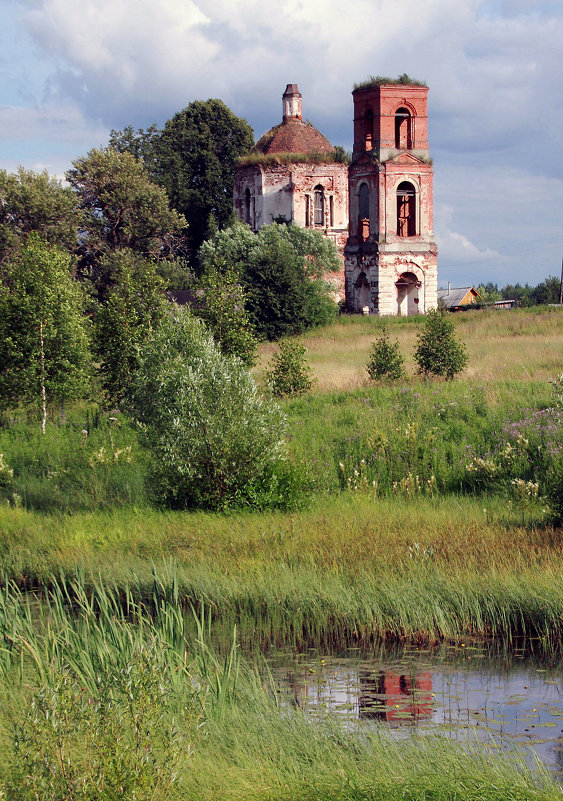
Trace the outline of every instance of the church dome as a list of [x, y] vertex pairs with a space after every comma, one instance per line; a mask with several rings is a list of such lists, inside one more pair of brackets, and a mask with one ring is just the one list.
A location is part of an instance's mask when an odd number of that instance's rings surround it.
[[332, 153], [334, 148], [328, 140], [311, 124], [303, 121], [302, 114], [301, 95], [296, 84], [288, 84], [283, 97], [283, 119], [282, 123], [272, 128], [261, 137], [251, 152], [267, 154], [284, 153], [297, 153], [301, 154], [318, 153]]

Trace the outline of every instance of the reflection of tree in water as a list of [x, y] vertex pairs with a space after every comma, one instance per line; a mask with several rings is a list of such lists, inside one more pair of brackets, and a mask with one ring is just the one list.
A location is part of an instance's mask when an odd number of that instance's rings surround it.
[[559, 737], [554, 744], [554, 758], [555, 764], [559, 772], [563, 773], [563, 737]]
[[389, 722], [414, 723], [419, 719], [430, 717], [432, 712], [432, 674], [428, 672], [417, 675], [397, 674], [391, 671], [382, 671], [376, 672], [365, 669], [359, 669], [359, 717], [363, 719], [377, 719]]
[[303, 708], [307, 706], [308, 690], [308, 683], [304, 675], [297, 675], [293, 670], [287, 671], [287, 681], [291, 691], [290, 702], [293, 705], [299, 708]]

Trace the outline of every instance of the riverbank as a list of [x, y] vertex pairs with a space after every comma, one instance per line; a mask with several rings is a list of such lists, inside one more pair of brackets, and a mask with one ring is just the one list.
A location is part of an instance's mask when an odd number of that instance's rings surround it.
[[469, 636], [512, 638], [522, 636], [538, 638], [547, 648], [559, 647], [563, 630], [563, 545], [560, 530], [532, 520], [522, 526], [520, 510], [508, 506], [504, 497], [419, 497], [403, 501], [346, 493], [290, 515], [281, 513], [216, 515], [163, 512], [147, 509], [58, 516], [0, 508], [1, 553], [4, 576], [25, 587], [45, 587], [55, 577], [81, 574], [90, 585], [99, 581], [150, 600], [155, 592], [178, 599], [185, 607], [204, 603], [214, 618], [228, 625], [237, 623], [242, 633], [253, 632], [264, 641], [320, 642], [404, 638], [430, 642]]

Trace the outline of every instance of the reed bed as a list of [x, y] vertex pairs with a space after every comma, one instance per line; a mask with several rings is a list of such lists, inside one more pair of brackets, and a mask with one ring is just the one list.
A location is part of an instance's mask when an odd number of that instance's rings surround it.
[[442, 738], [405, 736], [396, 741], [384, 728], [342, 725], [329, 716], [309, 720], [300, 710], [283, 706], [269, 674], [241, 660], [235, 640], [221, 657], [206, 642], [208, 623], [205, 615], [191, 614], [192, 635], [176, 602], [155, 586], [150, 602], [139, 603], [133, 595], [77, 580], [53, 583], [40, 606], [12, 585], [5, 587], [0, 600], [0, 750], [0, 786], [7, 801], [47, 798], [51, 801], [123, 797], [145, 801], [160, 799], [288, 801], [369, 801], [403, 799], [445, 801], [546, 801], [560, 797], [560, 786], [539, 766], [532, 770], [517, 753], [499, 755], [469, 739], [464, 747]]
[[118, 511], [107, 515], [41, 516], [21, 510], [0, 510], [0, 526], [4, 530], [2, 560], [5, 576], [25, 587], [50, 586], [60, 573], [70, 578], [79, 570], [90, 588], [101, 582], [145, 600], [152, 597], [156, 583], [166, 597], [177, 597], [184, 606], [206, 604], [214, 618], [230, 626], [237, 623], [246, 638], [253, 632], [259, 642], [345, 642], [388, 638], [430, 641], [476, 636], [512, 639], [522, 636], [536, 638], [545, 649], [561, 647], [563, 596], [563, 546], [559, 530], [545, 526], [519, 526], [506, 518], [506, 505], [502, 498], [417, 499], [397, 505], [392, 499], [374, 500], [350, 494], [327, 500], [313, 508], [293, 515], [241, 513], [227, 517], [221, 515]]

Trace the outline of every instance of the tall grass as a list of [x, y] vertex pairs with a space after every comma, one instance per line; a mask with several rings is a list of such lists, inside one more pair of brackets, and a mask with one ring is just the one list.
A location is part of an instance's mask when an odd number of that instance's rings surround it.
[[240, 626], [241, 634], [263, 643], [284, 641], [336, 643], [387, 638], [431, 641], [473, 636], [498, 637], [508, 642], [521, 635], [537, 638], [544, 649], [558, 649], [561, 643], [563, 598], [562, 543], [556, 528], [506, 525], [506, 504], [500, 499], [478, 500], [421, 498], [400, 503], [349, 494], [288, 518], [284, 514], [223, 516], [117, 512], [102, 518], [97, 515], [49, 520], [21, 511], [17, 525], [14, 511], [0, 512], [0, 520], [9, 513], [13, 528], [5, 537], [3, 564], [6, 572], [25, 586], [50, 585], [60, 569], [70, 578], [78, 566], [93, 589], [103, 575], [103, 583], [152, 603], [156, 572], [164, 595], [198, 607], [203, 601], [215, 619]]
[[[289, 419], [289, 459], [302, 467], [311, 496], [311, 509], [282, 514], [173, 514], [149, 508], [142, 487], [145, 460], [134, 430], [120, 414], [88, 416], [81, 408], [62, 425], [53, 425], [44, 439], [23, 420], [0, 429], [0, 496], [11, 505], [0, 505], [0, 554], [4, 575], [24, 586], [50, 585], [53, 575], [73, 576], [78, 567], [93, 585], [101, 575], [106, 586], [135, 587], [138, 599], [151, 597], [154, 567], [167, 587], [176, 582], [183, 604], [206, 602], [214, 618], [230, 625], [240, 619], [244, 631], [257, 631], [262, 641], [383, 637], [437, 639], [473, 634], [511, 638], [526, 634], [554, 648], [561, 640], [561, 531], [548, 525], [544, 499], [550, 474], [563, 460], [561, 413], [550, 409], [550, 384], [542, 378], [544, 367], [529, 366], [535, 378], [444, 382], [409, 381], [404, 385], [370, 385], [351, 391], [318, 392], [283, 404]], [[487, 356], [500, 376], [512, 339], [534, 345], [535, 358], [559, 372], [562, 313], [543, 310], [535, 313], [468, 313], [455, 319], [473, 341], [485, 339]], [[336, 375], [345, 353], [365, 337], [366, 349], [381, 319], [343, 318], [334, 326], [311, 336], [323, 358], [332, 353]], [[407, 318], [389, 321], [398, 337], [415, 337], [420, 320]]]
[[84, 408], [69, 411], [69, 418], [48, 423], [45, 435], [42, 434], [38, 424], [22, 415], [0, 427], [0, 454], [4, 455], [0, 463], [0, 501], [45, 512], [71, 512], [79, 510], [146, 504], [144, 485], [145, 459], [134, 431], [123, 416], [117, 412], [101, 413], [96, 406]]
[[[561, 345], [563, 337], [563, 309], [559, 307], [537, 307], [529, 309], [469, 311], [455, 315], [456, 333], [468, 346], [469, 364], [464, 376], [467, 380], [480, 384], [493, 384], [499, 381], [546, 381], [561, 370]], [[385, 326], [393, 340], [398, 338], [405, 361], [405, 369], [415, 383], [416, 366], [413, 357], [417, 334], [424, 321], [424, 317], [385, 318], [355, 315], [341, 317], [331, 326], [310, 331], [300, 337], [308, 349], [308, 359], [316, 379], [313, 391], [317, 394], [334, 391], [349, 391], [369, 386], [366, 366], [372, 344]], [[260, 349], [259, 371], [265, 367], [275, 349], [274, 344], [264, 344]]]
[[[188, 799], [227, 801], [241, 798], [274, 801], [419, 799], [483, 801], [551, 799], [559, 797], [560, 787], [539, 768], [533, 773], [518, 756], [491, 759], [491, 751], [470, 741], [463, 747], [436, 737], [393, 739], [383, 728], [344, 727], [331, 718], [310, 720], [299, 710], [281, 706], [274, 683], [238, 659], [235, 643], [222, 658], [205, 643], [206, 618], [198, 618], [194, 638], [187, 637], [181, 611], [156, 588], [150, 604], [139, 604], [130, 594], [123, 597], [100, 586], [88, 591], [80, 579], [54, 585], [40, 610], [12, 586], [5, 589], [0, 606], [2, 640], [0, 694], [3, 701], [0, 714], [0, 789], [3, 781], [7, 801], [47, 798], [51, 801], [127, 797], [138, 801]], [[15, 684], [14, 672], [26, 681]]]

